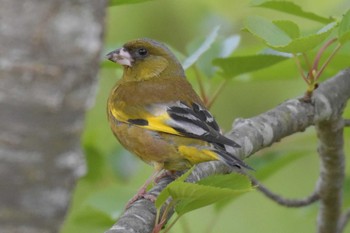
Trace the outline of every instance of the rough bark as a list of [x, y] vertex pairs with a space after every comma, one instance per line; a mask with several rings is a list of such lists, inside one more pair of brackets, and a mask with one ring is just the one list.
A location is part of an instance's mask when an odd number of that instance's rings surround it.
[[57, 232], [64, 218], [73, 188], [77, 178], [84, 173], [85, 167], [80, 146], [80, 136], [82, 131], [85, 111], [94, 99], [102, 39], [106, 1], [50, 0], [28, 0], [24, 1], [2, 0], [0, 10], [0, 28], [1, 32], [0, 43], [0, 188], [0, 232]]
[[317, 134], [319, 141], [318, 151], [320, 158], [320, 173], [318, 185], [318, 191], [320, 199], [320, 207], [318, 217], [318, 233], [326, 233], [330, 232], [341, 233], [340, 219], [342, 207], [342, 196], [345, 173], [344, 136], [343, 134], [344, 122], [342, 115], [344, 109], [347, 101], [350, 97], [350, 84], [346, 82], [337, 84], [331, 79], [328, 86], [322, 85], [315, 96], [315, 108], [316, 112], [315, 119], [315, 123]]
[[[285, 102], [273, 109], [256, 117], [248, 119], [237, 119], [234, 124], [232, 130], [228, 135], [240, 144], [242, 148], [236, 149], [232, 152], [243, 159], [248, 157], [261, 149], [281, 140], [285, 137], [292, 134], [303, 131], [308, 127], [312, 126], [316, 123], [319, 128], [323, 121], [336, 121], [341, 118], [341, 114], [350, 96], [350, 69], [346, 69], [334, 77], [321, 84], [315, 92], [312, 104], [303, 102], [298, 99], [293, 99]], [[114, 225], [106, 233], [151, 233], [154, 225], [156, 209], [151, 201], [142, 199], [137, 201], [127, 210], [123, 214]], [[328, 172], [338, 174], [334, 176], [325, 174], [320, 176], [320, 186], [319, 191], [324, 193], [320, 193], [321, 204], [325, 206], [321, 211], [333, 211], [329, 208], [330, 200], [336, 201], [338, 207], [341, 197], [341, 184], [343, 171], [337, 172], [335, 170], [344, 168], [344, 161], [339, 152], [343, 149], [339, 149], [336, 156], [338, 167], [331, 165], [331, 168], [326, 168]], [[191, 183], [213, 174], [224, 173], [230, 172], [225, 165], [219, 162], [200, 163], [189, 177]], [[156, 195], [172, 180], [167, 179], [161, 182], [153, 188], [150, 192]], [[330, 213], [324, 213], [320, 221], [326, 224], [326, 228], [333, 225], [332, 220], [334, 216]], [[328, 188], [336, 192], [335, 196], [330, 197], [324, 190]], [[336, 216], [339, 216], [339, 210], [336, 206]], [[337, 137], [335, 140], [339, 143], [341, 140]], [[320, 140], [323, 141], [323, 136], [320, 136]], [[328, 161], [325, 157], [323, 162]], [[332, 184], [333, 180], [337, 184]], [[341, 146], [341, 143], [336, 146]]]

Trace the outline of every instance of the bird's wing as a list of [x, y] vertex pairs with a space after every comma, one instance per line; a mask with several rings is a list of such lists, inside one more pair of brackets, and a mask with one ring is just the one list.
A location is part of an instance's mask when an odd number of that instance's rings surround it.
[[135, 106], [134, 108], [124, 109], [123, 111], [116, 109], [112, 109], [111, 112], [113, 116], [116, 120], [135, 125], [151, 130], [166, 133], [187, 137], [200, 139], [218, 145], [216, 146], [228, 145], [234, 147], [240, 147], [237, 143], [221, 134], [219, 127], [213, 116], [207, 110], [197, 103], [193, 103], [189, 105], [181, 101], [177, 101], [175, 102], [162, 104], [158, 103], [145, 106]]

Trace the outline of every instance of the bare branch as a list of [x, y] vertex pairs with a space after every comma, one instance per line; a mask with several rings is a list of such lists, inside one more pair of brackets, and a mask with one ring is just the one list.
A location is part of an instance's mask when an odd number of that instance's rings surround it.
[[[333, 82], [336, 80], [331, 80], [327, 82], [334, 85], [321, 85], [314, 97], [315, 109], [315, 126], [319, 142], [318, 152], [320, 157], [320, 174], [318, 186], [318, 191], [320, 198], [320, 209], [318, 217], [318, 233], [338, 232], [339, 220], [341, 212], [343, 185], [345, 170], [343, 145], [344, 147], [343, 131], [344, 127], [343, 120], [341, 116], [347, 100], [350, 98], [349, 84], [344, 83], [338, 83], [342, 86], [338, 86]], [[343, 85], [349, 85], [344, 87]], [[337, 93], [343, 93], [340, 95]]]
[[[105, 233], [128, 233], [126, 232], [135, 233], [152, 232], [153, 226], [155, 225], [156, 213], [156, 209], [154, 205], [150, 200], [146, 199], [140, 199], [132, 204], [122, 215], [118, 220], [118, 222]], [[192, 173], [187, 179], [188, 182], [194, 183], [208, 176], [215, 174], [226, 174], [232, 172], [232, 169], [220, 162], [209, 162], [207, 163], [203, 163], [196, 166]], [[156, 196], [170, 183], [174, 180], [168, 176], [161, 179], [156, 186], [155, 186], [147, 193]], [[169, 215], [168, 219], [173, 215], [173, 210]]]
[[[243, 159], [248, 157], [263, 148], [267, 147], [289, 135], [303, 131], [308, 127], [313, 125], [315, 121], [322, 119], [330, 109], [333, 114], [340, 116], [343, 108], [350, 94], [350, 68], [340, 73], [333, 78], [321, 84], [319, 88], [315, 91], [316, 95], [315, 100], [317, 108], [311, 103], [306, 103], [297, 99], [290, 100], [285, 102], [273, 109], [256, 117], [248, 119], [237, 119], [234, 123], [232, 131], [227, 135], [239, 143], [243, 147], [232, 150], [232, 153]], [[153, 203], [147, 200], [139, 200], [132, 205], [119, 219], [117, 223], [107, 232], [110, 233], [117, 233], [121, 232], [126, 233], [149, 233], [154, 225], [156, 211]], [[196, 168], [190, 177], [191, 181], [197, 181], [204, 177], [214, 174], [223, 174], [231, 172], [225, 165], [219, 162], [200, 163]], [[150, 191], [156, 194], [166, 186], [167, 182], [162, 181]], [[326, 100], [333, 105], [325, 105], [326, 109], [319, 108]]]
[[268, 188], [263, 185], [255, 178], [251, 176], [250, 177], [253, 185], [256, 185], [258, 190], [262, 192], [265, 196], [269, 198], [275, 202], [281, 205], [288, 207], [301, 207], [309, 205], [319, 200], [319, 197], [316, 190], [309, 196], [306, 197], [302, 199], [289, 199], [282, 197], [282, 196], [272, 192]]
[[340, 233], [343, 232], [347, 224], [349, 223], [350, 219], [350, 210], [349, 208], [346, 212], [345, 210], [345, 213], [343, 213], [339, 221], [339, 228], [338, 232]]

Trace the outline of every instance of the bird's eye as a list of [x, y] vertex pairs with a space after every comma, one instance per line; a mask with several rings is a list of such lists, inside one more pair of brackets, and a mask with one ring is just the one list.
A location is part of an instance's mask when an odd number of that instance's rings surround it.
[[142, 48], [138, 49], [138, 54], [142, 56], [146, 56], [148, 53], [148, 52], [145, 48]]

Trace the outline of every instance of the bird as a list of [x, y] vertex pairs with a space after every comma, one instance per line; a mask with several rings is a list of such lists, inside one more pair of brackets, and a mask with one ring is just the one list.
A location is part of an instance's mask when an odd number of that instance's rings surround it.
[[237, 148], [241, 146], [231, 139], [223, 135], [218, 124], [201, 99], [194, 90], [186, 78], [184, 70], [180, 62], [166, 45], [152, 39], [142, 38], [125, 43], [121, 48], [112, 51], [106, 55], [108, 60], [123, 66], [123, 75], [113, 88], [107, 102], [107, 108], [108, 120], [113, 133], [120, 143], [128, 150], [145, 162], [153, 166], [155, 170], [154, 174], [145, 183], [133, 199], [137, 199], [145, 194], [146, 187], [163, 171], [180, 171], [185, 170], [199, 163], [218, 160], [231, 167], [251, 169], [248, 165], [227, 150], [228, 147]]

